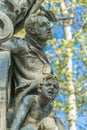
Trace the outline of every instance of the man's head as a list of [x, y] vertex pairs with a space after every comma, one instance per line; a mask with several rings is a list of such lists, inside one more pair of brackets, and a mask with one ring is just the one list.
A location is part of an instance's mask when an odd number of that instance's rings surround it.
[[31, 35], [31, 34], [39, 39], [43, 41], [47, 41], [47, 40], [52, 38], [52, 30], [50, 21], [47, 19], [48, 18], [43, 15], [45, 14], [41, 12], [39, 13], [30, 15], [26, 20], [25, 23], [25, 30], [27, 34]]
[[55, 97], [59, 89], [58, 81], [56, 77], [54, 75], [50, 75], [45, 79], [44, 79], [42, 84], [41, 87], [41, 95], [46, 98], [50, 100], [53, 100]]

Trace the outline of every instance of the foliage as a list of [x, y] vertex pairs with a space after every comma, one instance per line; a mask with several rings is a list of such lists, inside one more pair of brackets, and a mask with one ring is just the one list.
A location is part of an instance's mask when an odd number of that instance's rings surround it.
[[[87, 26], [86, 22], [87, 20], [87, 16], [86, 12], [87, 2], [85, 1], [80, 0], [76, 3], [73, 3], [69, 1], [67, 2], [66, 3], [68, 10], [68, 16], [74, 16], [74, 20], [72, 22], [71, 20], [71, 25], [73, 36], [73, 40], [69, 42], [68, 43], [64, 36], [60, 37], [58, 36], [56, 39], [56, 35], [60, 34], [55, 31], [55, 28], [56, 28], [56, 31], [61, 26], [61, 29], [63, 29], [61, 25], [66, 21], [61, 22], [59, 21], [56, 25], [56, 27], [53, 25], [54, 31], [54, 39], [48, 42], [50, 43], [47, 44], [49, 44], [51, 43], [53, 48], [53, 52], [50, 53], [50, 50], [46, 53], [49, 54], [49, 59], [51, 60], [51, 64], [56, 67], [56, 71], [54, 68], [54, 71], [56, 75], [58, 78], [59, 84], [61, 88], [61, 89], [55, 101], [54, 100], [54, 105], [57, 109], [58, 110], [63, 110], [66, 114], [69, 112], [68, 109], [67, 97], [71, 92], [68, 88], [69, 83], [68, 85], [69, 77], [71, 77], [72, 75], [73, 79], [72, 80], [74, 88], [75, 88], [75, 92], [77, 104], [76, 106], [77, 108], [78, 116], [77, 120], [78, 120], [77, 128], [86, 130], [86, 127], [80, 126], [79, 121], [79, 113], [82, 114], [82, 117], [86, 115], [87, 113], [86, 107], [87, 101], [87, 62], [86, 63], [87, 57], [87, 31]], [[50, 4], [48, 5], [51, 5], [46, 7], [48, 7], [60, 17], [64, 16], [61, 13], [60, 7], [59, 5], [61, 1], [51, 0], [51, 1], [49, 0]], [[68, 53], [69, 53], [68, 49], [69, 47], [72, 51], [72, 58], [73, 64], [72, 69], [72, 73], [67, 73], [68, 68], [67, 67], [68, 58]], [[58, 5], [56, 8], [56, 4], [58, 3]], [[61, 94], [63, 97], [65, 98], [61, 98]], [[83, 5], [85, 6], [84, 8]], [[69, 121], [68, 119], [67, 121]]]

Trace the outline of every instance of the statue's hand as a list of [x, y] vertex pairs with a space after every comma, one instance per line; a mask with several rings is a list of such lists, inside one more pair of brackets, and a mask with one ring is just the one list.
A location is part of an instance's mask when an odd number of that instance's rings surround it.
[[7, 112], [7, 126], [9, 129], [11, 125], [13, 120], [13, 109], [11, 108], [9, 108]]
[[38, 87], [38, 81], [36, 80], [32, 82], [31, 81], [30, 87], [33, 89]]

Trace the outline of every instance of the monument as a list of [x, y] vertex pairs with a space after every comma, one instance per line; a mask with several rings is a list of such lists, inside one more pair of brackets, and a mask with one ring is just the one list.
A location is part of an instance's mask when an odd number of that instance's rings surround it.
[[[58, 80], [57, 79], [54, 75], [52, 69], [50, 65], [47, 57], [44, 51], [43, 52], [43, 48], [47, 40], [52, 39], [52, 34], [51, 21], [55, 21], [56, 20], [55, 16], [52, 12], [47, 10], [42, 7], [40, 11], [36, 11], [41, 8], [40, 7], [43, 0], [19, 0], [21, 1], [15, 0], [17, 1], [11, 0], [1, 0], [0, 3], [0, 38], [0, 130], [65, 130], [64, 126], [60, 120], [56, 117], [55, 112], [51, 104], [59, 90]], [[21, 25], [21, 28], [24, 27], [26, 32], [25, 37], [24, 39], [20, 38], [13, 37], [13, 34], [18, 30], [17, 27], [20, 29], [19, 24]], [[19, 23], [23, 20], [24, 19], [23, 25]], [[10, 21], [11, 25], [10, 26], [8, 21]], [[6, 27], [6, 32], [5, 33], [5, 29]], [[6, 16], [6, 20], [4, 16]], [[3, 9], [2, 7], [3, 4]], [[7, 29], [6, 26], [7, 24]]]

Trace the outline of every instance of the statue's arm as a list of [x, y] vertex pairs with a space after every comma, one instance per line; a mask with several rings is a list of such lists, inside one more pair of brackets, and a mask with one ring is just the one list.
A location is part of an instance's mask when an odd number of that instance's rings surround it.
[[65, 129], [64, 125], [58, 117], [55, 117], [55, 121], [57, 126], [59, 130], [65, 130]]
[[53, 22], [57, 21], [56, 15], [50, 10], [45, 8], [45, 7], [42, 6], [42, 2], [43, 4], [44, 0], [36, 0], [35, 4], [33, 5], [31, 11], [30, 9], [29, 15], [36, 13], [37, 10], [39, 9], [44, 12], [45, 16], [51, 21]]
[[25, 99], [24, 97], [23, 101], [16, 114], [16, 116], [14, 120], [10, 130], [19, 130], [22, 123], [26, 116], [28, 112], [32, 106], [33, 100], [34, 102], [33, 96], [27, 95], [29, 96], [25, 96]]
[[64, 124], [62, 123], [60, 119], [56, 116], [55, 111], [56, 110], [52, 110], [50, 114], [49, 113], [49, 117], [54, 118], [56, 125], [58, 128], [58, 130], [65, 130]]
[[45, 0], [36, 0], [35, 4], [33, 5], [31, 11], [30, 9], [29, 15], [33, 14], [39, 9], [41, 5], [44, 1]]
[[15, 38], [11, 38], [10, 40], [1, 44], [0, 45], [0, 50], [7, 50], [14, 54], [19, 54], [24, 53], [29, 51], [29, 49], [27, 45], [24, 43], [26, 42], [21, 39]]

